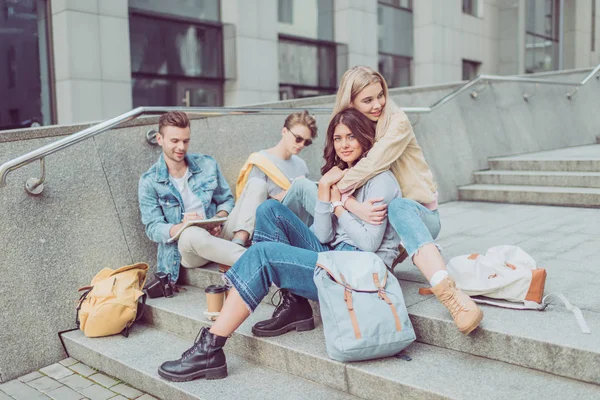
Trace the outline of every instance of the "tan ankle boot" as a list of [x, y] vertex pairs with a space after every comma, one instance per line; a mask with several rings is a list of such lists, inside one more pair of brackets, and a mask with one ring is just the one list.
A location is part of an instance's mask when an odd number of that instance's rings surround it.
[[431, 291], [438, 299], [450, 312], [459, 331], [464, 334], [468, 334], [478, 326], [484, 316], [481, 310], [470, 297], [457, 288], [455, 282], [451, 277], [448, 277], [430, 289]]

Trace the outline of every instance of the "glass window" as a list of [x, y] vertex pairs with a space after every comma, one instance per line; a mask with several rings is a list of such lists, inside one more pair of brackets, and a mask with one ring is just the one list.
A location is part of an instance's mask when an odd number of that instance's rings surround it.
[[[295, 98], [297, 94], [301, 93], [303, 97], [314, 95], [334, 93], [337, 85], [336, 76], [336, 53], [335, 44], [313, 42], [296, 40], [292, 38], [279, 38], [279, 65], [280, 89], [284, 86], [296, 88], [291, 91], [284, 90], [287, 94], [280, 97], [285, 98]], [[300, 88], [304, 91], [294, 91]]]
[[379, 71], [385, 79], [390, 88], [399, 87], [410, 86], [412, 82], [412, 59], [408, 57], [396, 56], [384, 54], [379, 54], [379, 60], [378, 67]]
[[559, 0], [528, 0], [526, 11], [526, 41], [525, 68], [527, 73], [555, 70], [558, 66], [558, 57], [559, 45], [558, 40]]
[[380, 1], [378, 7], [378, 39], [379, 61], [378, 65], [379, 71], [385, 78], [389, 87], [395, 87], [410, 86], [412, 82], [413, 33], [413, 24], [412, 3], [393, 1]]
[[592, 0], [592, 14], [591, 35], [591, 51], [593, 52], [595, 51], [596, 33], [596, 0]]
[[462, 7], [462, 9], [463, 13], [468, 14], [473, 16], [477, 16], [478, 14], [478, 0], [463, 0]]
[[0, 94], [0, 129], [13, 129], [25, 127], [52, 124], [52, 117], [47, 38], [47, 0], [0, 0]]
[[192, 77], [212, 77], [216, 78], [222, 76], [222, 51], [221, 28], [170, 20], [164, 20], [141, 15], [133, 14], [130, 19], [131, 62], [133, 73], [148, 73], [160, 75], [172, 75]]
[[474, 78], [478, 75], [479, 75], [479, 71], [481, 64], [480, 62], [472, 61], [463, 59], [462, 62], [462, 79], [465, 80], [470, 80]]
[[336, 87], [336, 54], [333, 46], [301, 42], [296, 42], [290, 39], [280, 39], [279, 44], [279, 64], [280, 82], [283, 84], [294, 84], [306, 86]]
[[412, 12], [405, 10], [391, 7], [380, 4], [378, 7], [378, 36], [379, 52], [383, 53], [408, 57], [413, 57], [413, 16]]
[[133, 0], [129, 0], [129, 5], [130, 9], [142, 10], [162, 15], [168, 15], [186, 18], [190, 18], [207, 21], [220, 21], [220, 4], [219, 0]]
[[333, 41], [334, 37], [333, 12], [333, 0], [304, 0], [300, 1], [286, 0], [279, 0], [278, 7], [279, 24], [278, 29], [280, 34], [317, 40]]
[[293, 0], [278, 0], [278, 20], [280, 23], [293, 24]]
[[190, 106], [221, 106], [223, 102], [223, 51], [222, 28], [213, 24], [209, 25], [198, 22], [192, 22], [188, 19], [184, 20], [173, 19], [155, 15], [149, 15], [145, 12], [133, 11], [130, 16], [130, 32], [133, 103], [135, 107], [149, 105], [175, 106], [179, 105]]
[[403, 8], [408, 10], [412, 10], [412, 0], [379, 0], [379, 3], [399, 8]]

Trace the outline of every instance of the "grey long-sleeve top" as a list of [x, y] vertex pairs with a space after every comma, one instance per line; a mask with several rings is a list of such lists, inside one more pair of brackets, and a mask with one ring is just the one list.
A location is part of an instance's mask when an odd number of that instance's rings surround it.
[[[387, 266], [391, 266], [392, 262], [398, 254], [399, 237], [386, 218], [381, 225], [370, 225], [348, 211], [343, 213], [339, 219], [330, 211], [330, 203], [318, 200], [315, 209], [313, 231], [321, 243], [327, 244], [333, 248], [341, 242], [345, 242], [362, 250], [376, 253], [384, 262]], [[388, 204], [394, 199], [402, 196], [398, 183], [391, 171], [385, 171], [372, 178], [353, 194], [357, 201], [361, 202], [374, 198], [384, 198], [383, 203]]]

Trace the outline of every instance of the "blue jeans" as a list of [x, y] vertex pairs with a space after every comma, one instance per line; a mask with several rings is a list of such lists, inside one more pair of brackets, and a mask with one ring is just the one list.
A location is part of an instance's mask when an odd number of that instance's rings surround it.
[[[295, 294], [313, 300], [318, 300], [316, 287], [313, 281], [313, 276], [319, 252], [334, 250], [329, 246], [321, 243], [307, 226], [291, 211], [285, 206], [274, 200], [268, 200], [259, 206], [257, 210], [253, 245], [245, 252], [225, 275], [226, 279], [235, 287], [246, 304], [253, 312], [267, 294], [271, 285], [274, 284], [280, 288], [289, 290]], [[360, 251], [359, 249], [346, 243], [342, 242], [334, 248], [339, 251]]]
[[282, 201], [282, 204], [286, 206], [299, 217], [300, 220], [307, 226], [311, 226], [314, 219], [314, 213], [317, 197], [317, 184], [314, 182], [306, 178], [299, 178], [294, 181]]
[[388, 217], [389, 221], [400, 237], [404, 246], [408, 253], [411, 260], [421, 247], [430, 243], [434, 243], [434, 240], [438, 235], [441, 229], [441, 225], [438, 210], [432, 211], [425, 207], [421, 204], [413, 200], [404, 198], [395, 198], [388, 206]]

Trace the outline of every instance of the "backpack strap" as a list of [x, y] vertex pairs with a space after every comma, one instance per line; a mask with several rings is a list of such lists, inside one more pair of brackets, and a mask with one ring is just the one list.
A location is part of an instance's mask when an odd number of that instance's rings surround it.
[[553, 296], [559, 298], [563, 303], [566, 308], [573, 313], [579, 326], [582, 333], [587, 334], [591, 334], [591, 330], [584, 317], [579, 307], [572, 305], [564, 295], [560, 293], [550, 293], [542, 298], [542, 303], [544, 307], [549, 303], [545, 302], [548, 297]]
[[[136, 318], [132, 321], [125, 327], [121, 333], [124, 337], [128, 338], [130, 329], [133, 324], [138, 321], [143, 317], [146, 307], [146, 293], [143, 293], [138, 300], [138, 311], [141, 310], [139, 313], [136, 313]], [[141, 303], [139, 303], [139, 299], [142, 299]]]
[[344, 275], [340, 273], [340, 277], [343, 283], [344, 289], [344, 299], [346, 303], [349, 313], [351, 321], [354, 331], [356, 339], [360, 339], [361, 337], [360, 329], [358, 323], [356, 314], [353, 306], [352, 293], [352, 289], [345, 279]]
[[[82, 306], [82, 304], [85, 300], [93, 288], [93, 286], [88, 286], [90, 287], [86, 287], [84, 293], [80, 296], [76, 310], [76, 324], [77, 328], [80, 328], [80, 325], [79, 312]], [[81, 287], [80, 291], [85, 288], [82, 288]]]
[[385, 301], [390, 307], [395, 320], [396, 326], [396, 330], [399, 331], [402, 329], [400, 320], [396, 309], [391, 301], [387, 295], [385, 291], [385, 283], [387, 280], [387, 273], [384, 279], [384, 284], [380, 285], [378, 273], [373, 273], [373, 280], [375, 285], [378, 289], [378, 294], [379, 298]]
[[[579, 307], [572, 305], [564, 295], [560, 293], [550, 293], [543, 297], [541, 303], [525, 300], [524, 304], [512, 303], [485, 298], [478, 296], [471, 296], [472, 300], [477, 303], [491, 305], [509, 309], [528, 310], [537, 310], [541, 311], [545, 309], [549, 303], [545, 300], [551, 296], [555, 297], [562, 301], [563, 305], [574, 314], [577, 323], [582, 333], [587, 334], [591, 334], [591, 330], [584, 317]], [[419, 294], [424, 295], [433, 294], [430, 288], [419, 288]]]

